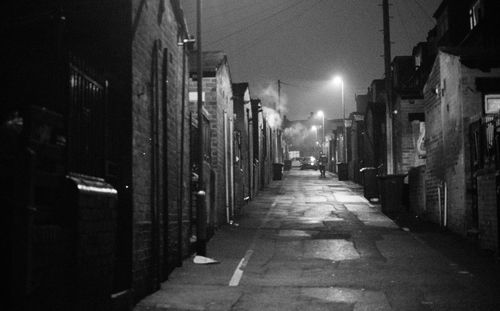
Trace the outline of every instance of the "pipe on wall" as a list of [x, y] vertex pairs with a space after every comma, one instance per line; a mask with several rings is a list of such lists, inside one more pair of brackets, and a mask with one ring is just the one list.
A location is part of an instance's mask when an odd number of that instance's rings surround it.
[[229, 131], [228, 135], [229, 141], [229, 175], [230, 179], [229, 180], [229, 184], [231, 188], [229, 193], [230, 197], [229, 204], [230, 202], [230, 221], [232, 222], [234, 219], [234, 199], [235, 195], [234, 178], [234, 128], [234, 121], [233, 123], [234, 118], [229, 118]]
[[227, 113], [228, 112], [224, 111], [223, 116], [223, 126], [224, 148], [224, 172], [225, 178], [224, 182], [225, 186], [225, 202], [226, 218], [226, 222], [229, 223], [230, 222], [229, 199], [229, 180], [228, 147], [228, 138], [227, 134], [228, 130], [227, 119]]
[[248, 177], [248, 196], [251, 201], [252, 197], [252, 188], [253, 186], [252, 181], [253, 167], [252, 163], [251, 146], [251, 142], [250, 138], [251, 132], [251, 127], [250, 112], [248, 108], [246, 109], [247, 123], [247, 163], [248, 167], [247, 171]]
[[438, 197], [439, 215], [439, 225], [442, 226], [442, 212], [441, 195], [441, 186], [439, 186], [437, 187]]
[[448, 215], [448, 210], [447, 203], [448, 199], [447, 186], [446, 182], [443, 183], [444, 201], [443, 205], [444, 211], [444, 227], [447, 227]]

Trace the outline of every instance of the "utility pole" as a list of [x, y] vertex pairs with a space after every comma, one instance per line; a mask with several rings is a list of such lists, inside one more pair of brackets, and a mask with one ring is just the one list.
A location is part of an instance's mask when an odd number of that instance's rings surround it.
[[282, 81], [278, 80], [278, 105], [277, 109], [278, 113], [282, 114], [281, 113], [280, 111], [281, 107], [281, 82]]
[[203, 102], [202, 91], [203, 75], [202, 52], [202, 42], [201, 19], [201, 0], [197, 0], [197, 12], [196, 14], [197, 20], [197, 95], [198, 138], [200, 140], [198, 141], [200, 149], [199, 158], [199, 167], [198, 184], [199, 186], [197, 198], [197, 248], [197, 254], [203, 256], [206, 254], [206, 225], [205, 191], [203, 167], [204, 157], [204, 146], [203, 115]]
[[386, 164], [387, 164], [386, 171], [387, 174], [394, 174], [393, 153], [393, 139], [392, 115], [391, 117], [392, 109], [392, 84], [391, 61], [391, 52], [390, 29], [389, 0], [383, 0], [383, 23], [384, 45], [385, 78], [386, 103], [385, 106], [386, 132], [386, 147], [387, 151]]
[[[277, 162], [281, 162], [283, 160], [282, 141], [280, 140], [282, 136], [281, 135], [281, 128], [277, 128], [276, 131], [277, 135], [276, 136], [276, 146]], [[278, 78], [278, 103], [277, 112], [279, 116], [281, 120], [281, 82]], [[287, 156], [284, 157], [287, 158]]]

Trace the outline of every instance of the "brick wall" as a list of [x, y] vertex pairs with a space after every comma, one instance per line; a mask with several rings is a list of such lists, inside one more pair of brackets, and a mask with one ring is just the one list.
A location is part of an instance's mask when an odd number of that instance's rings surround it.
[[444, 178], [447, 188], [447, 196], [448, 200], [447, 204], [448, 214], [447, 226], [453, 231], [458, 233], [465, 234], [466, 228], [466, 221], [465, 217], [466, 209], [465, 169], [464, 146], [465, 137], [463, 131], [463, 114], [461, 98], [460, 81], [460, 74], [461, 65], [458, 57], [443, 54], [440, 56], [441, 76], [441, 97], [443, 144], [444, 153], [441, 161], [445, 168], [445, 174]]
[[426, 211], [425, 200], [425, 166], [419, 166], [410, 168], [409, 173], [409, 210], [415, 215], [419, 216], [424, 215]]
[[[150, 293], [175, 265], [179, 263], [179, 245], [183, 245], [182, 252], [186, 255], [189, 224], [188, 212], [182, 208], [188, 204], [178, 205], [180, 180], [187, 181], [189, 176], [189, 163], [185, 163], [183, 178], [179, 178], [180, 115], [182, 67], [182, 47], [176, 45], [179, 25], [171, 6], [179, 1], [132, 0], [122, 2], [118, 5], [114, 2], [99, 4], [82, 1], [70, 1], [63, 3], [55, 1], [42, 1], [46, 3], [54, 2], [65, 16], [64, 31], [67, 36], [64, 41], [69, 51], [85, 61], [91, 67], [104, 74], [109, 83], [106, 129], [106, 172], [104, 177], [118, 190], [117, 221], [116, 240], [112, 240], [106, 230], [112, 230], [112, 224], [101, 230], [104, 216], [93, 212], [78, 218], [85, 234], [97, 230], [98, 237], [85, 238], [85, 252], [96, 261], [103, 259], [93, 255], [116, 248], [113, 292], [100, 292], [109, 298], [110, 294], [132, 288], [135, 301]], [[157, 104], [157, 134], [154, 140], [152, 131], [153, 103]], [[163, 59], [168, 68], [167, 78], [162, 76]], [[91, 211], [96, 202], [90, 201], [85, 212]], [[50, 37], [31, 36], [37, 40], [44, 40]], [[189, 183], [184, 182], [185, 192], [189, 193]], [[189, 144], [185, 141], [185, 153], [189, 154]], [[164, 93], [162, 82], [167, 80], [168, 84]], [[156, 184], [155, 196], [152, 195], [152, 186]], [[156, 149], [154, 167], [152, 153]], [[179, 244], [180, 231], [184, 233]], [[157, 181], [151, 182], [154, 173]], [[36, 64], [40, 59], [32, 58]], [[83, 273], [91, 270], [82, 268]], [[181, 212], [184, 218], [178, 217]], [[158, 145], [153, 148], [154, 141]]]
[[[475, 81], [479, 77], [500, 77], [500, 69], [493, 69], [488, 72], [462, 66], [461, 69], [460, 90], [461, 98], [464, 108], [464, 123], [463, 125], [464, 137], [469, 138], [469, 125], [473, 122], [478, 120], [483, 114], [483, 95], [477, 90]], [[472, 188], [472, 180], [471, 175], [472, 175], [470, 159], [470, 140], [466, 139], [464, 143], [465, 165], [465, 174], [466, 188], [469, 193]], [[467, 209], [466, 213], [467, 227], [476, 229], [479, 224], [475, 223], [472, 209]], [[467, 200], [468, 206], [473, 206], [473, 197], [468, 195]], [[478, 212], [479, 214], [484, 206], [480, 208], [478, 207]]]
[[[223, 225], [226, 221], [226, 211], [223, 207], [227, 206], [230, 209], [234, 208], [233, 185], [231, 182], [233, 172], [232, 169], [232, 134], [231, 130], [234, 125], [234, 116], [232, 98], [232, 85], [228, 62], [224, 62], [217, 71], [217, 93], [216, 91], [217, 104], [216, 125], [212, 124], [213, 132], [217, 133], [217, 140], [213, 140], [212, 153], [216, 148], [217, 152], [216, 156], [212, 159], [217, 168], [218, 178], [218, 189], [224, 190], [227, 186], [227, 197], [224, 191], [219, 191], [218, 196], [218, 202], [224, 203], [215, 205], [219, 207], [216, 211], [216, 225]], [[224, 132], [224, 118], [226, 125], [226, 129]]]
[[[133, 0], [132, 14], [134, 18], [132, 30], [132, 119], [133, 133], [132, 137], [133, 219], [133, 285], [135, 298], [139, 299], [157, 288], [160, 281], [164, 280], [171, 269], [180, 263], [182, 253], [186, 256], [189, 234], [189, 214], [187, 207], [189, 188], [189, 163], [184, 163], [184, 179], [180, 178], [179, 164], [181, 111], [182, 49], [177, 43], [179, 25], [169, 1], [165, 1], [160, 4], [152, 1]], [[179, 210], [179, 197], [181, 182], [184, 189], [184, 202]], [[189, 143], [184, 139], [185, 154], [189, 154]], [[161, 83], [168, 80], [166, 87]]]
[[[75, 300], [73, 306], [74, 310], [106, 310], [110, 308], [110, 294], [113, 288], [113, 276], [115, 249], [114, 245], [116, 229], [116, 192], [111, 186], [98, 179], [77, 175], [68, 175], [65, 192], [69, 195], [67, 203], [75, 212], [76, 218], [71, 221], [74, 233], [78, 238], [74, 241], [75, 255], [75, 274], [73, 280], [74, 284], [73, 293]], [[106, 190], [102, 192], [90, 190], [80, 189], [81, 185], [91, 186], [97, 189]]]
[[444, 152], [442, 144], [441, 106], [440, 99], [435, 93], [435, 87], [440, 83], [440, 67], [436, 64], [440, 61], [437, 57], [434, 66], [428, 78], [428, 80], [424, 88], [424, 107], [426, 122], [426, 132], [425, 145], [427, 157], [426, 159], [425, 182], [425, 202], [427, 213], [429, 220], [439, 223], [440, 219], [439, 212], [438, 192], [437, 188], [441, 185], [444, 177], [444, 171], [441, 162]]
[[250, 169], [253, 167], [248, 163], [249, 159], [249, 146], [248, 123], [246, 111], [249, 105], [245, 105], [245, 99], [248, 103], [250, 99], [248, 89], [246, 89], [245, 93], [234, 98], [234, 119], [235, 129], [239, 134], [239, 141], [234, 142], [235, 157], [238, 156], [238, 161], [235, 160], [234, 176], [235, 188], [235, 212], [237, 216], [241, 211], [245, 203], [244, 198], [250, 195], [250, 185], [249, 178], [251, 178]]
[[415, 153], [416, 153], [414, 141], [414, 134], [412, 124], [409, 120], [409, 115], [412, 113], [423, 113], [424, 109], [423, 100], [417, 99], [411, 100], [403, 99], [399, 99], [397, 105], [398, 114], [393, 117], [394, 149], [395, 167], [397, 173], [408, 173], [409, 169], [416, 165], [415, 160]]
[[[447, 206], [448, 210], [448, 226], [450, 230], [464, 235], [468, 229], [473, 227], [470, 206], [471, 198], [467, 190], [471, 188], [470, 183], [471, 174], [468, 130], [470, 122], [477, 119], [481, 115], [482, 107], [481, 94], [476, 91], [475, 79], [480, 76], [499, 75], [495, 70], [489, 73], [468, 68], [461, 64], [460, 57], [440, 52], [437, 58], [425, 88], [426, 138], [427, 159], [426, 180], [426, 205], [430, 218], [435, 221], [439, 221], [439, 206], [437, 198], [437, 187], [446, 183], [448, 198]], [[435, 92], [436, 86], [439, 94]]]
[[496, 178], [494, 170], [478, 176], [477, 178], [478, 200], [478, 211], [479, 233], [480, 248], [498, 251], [498, 224], [496, 188]]
[[[209, 210], [209, 218], [214, 225], [218, 226], [226, 222], [226, 208], [230, 203], [230, 197], [226, 199], [226, 185], [229, 174], [229, 167], [225, 160], [226, 152], [229, 159], [233, 158], [229, 153], [232, 136], [229, 129], [230, 122], [233, 122], [233, 111], [231, 81], [229, 69], [227, 63], [223, 62], [216, 70], [213, 77], [204, 77], [202, 85], [205, 100], [203, 105], [208, 113], [208, 118], [210, 122], [210, 136], [211, 154], [210, 165], [215, 174], [216, 187], [211, 188], [215, 191], [213, 203]], [[190, 92], [197, 93], [197, 85], [195, 80], [189, 79], [189, 88]], [[191, 104], [191, 111], [196, 113], [196, 105], [194, 101]], [[229, 188], [229, 194], [232, 194], [232, 188]]]
[[[466, 201], [464, 143], [463, 120], [463, 114], [462, 103], [460, 99], [460, 64], [458, 58], [449, 54], [439, 53], [426, 86], [425, 110], [426, 114], [426, 132], [427, 164], [426, 177], [427, 197], [426, 201], [427, 209], [434, 221], [439, 221], [440, 205], [438, 201], [438, 187], [442, 185], [442, 205], [444, 211], [444, 191], [447, 190], [447, 225], [451, 230], [461, 234], [465, 234], [466, 228]], [[437, 89], [439, 94], [435, 94]]]

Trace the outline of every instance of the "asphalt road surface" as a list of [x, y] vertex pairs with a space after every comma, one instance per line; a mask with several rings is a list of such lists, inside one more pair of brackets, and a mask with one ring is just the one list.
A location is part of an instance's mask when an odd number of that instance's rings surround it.
[[294, 169], [285, 173], [283, 181], [275, 181], [246, 206], [237, 226], [226, 226], [217, 232], [208, 245], [207, 257], [218, 260], [220, 264], [204, 265], [194, 264], [191, 258], [175, 270], [159, 291], [141, 301], [136, 307], [136, 311], [157, 310], [409, 310], [500, 310], [500, 289], [499, 266], [494, 257], [481, 254], [472, 249], [458, 237], [438, 230], [402, 227], [380, 212], [380, 206], [368, 202], [363, 196], [361, 187], [351, 182], [338, 181], [335, 175], [327, 173], [327, 178], [319, 178], [319, 171]]

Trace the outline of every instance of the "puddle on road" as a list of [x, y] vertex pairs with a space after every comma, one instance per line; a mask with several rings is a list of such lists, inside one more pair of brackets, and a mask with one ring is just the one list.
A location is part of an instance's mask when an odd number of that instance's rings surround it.
[[334, 190], [337, 191], [350, 191], [350, 189], [346, 187], [344, 186], [346, 185], [338, 185], [334, 184], [330, 184], [326, 186], [328, 186], [328, 187], [336, 189]]
[[379, 213], [357, 213], [356, 215], [358, 219], [366, 225], [369, 226], [379, 227], [386, 228], [399, 228], [391, 219], [384, 215]]
[[368, 201], [363, 197], [359, 195], [349, 195], [341, 193], [334, 193], [334, 196], [337, 201], [347, 203], [368, 203]]
[[347, 240], [351, 239], [351, 234], [346, 232], [341, 232], [319, 231], [311, 236], [313, 239], [322, 240]]
[[372, 208], [368, 205], [364, 204], [344, 204], [345, 207], [351, 212], [376, 212], [376, 210]]
[[323, 222], [330, 222], [328, 221], [336, 222], [345, 221], [345, 219], [335, 216], [329, 216], [329, 217], [324, 219]]
[[377, 227], [384, 228], [398, 229], [399, 228], [392, 220], [388, 219], [388, 220], [378, 221], [374, 221], [368, 220], [362, 222], [367, 226]]
[[317, 205], [305, 211], [304, 216], [307, 217], [318, 217], [325, 218], [330, 216], [334, 208], [330, 205]]
[[330, 302], [354, 304], [353, 311], [360, 311], [377, 310], [381, 311], [392, 310], [387, 299], [387, 298], [383, 292], [375, 291], [369, 291], [361, 289], [339, 288], [301, 288], [301, 295]]
[[330, 240], [324, 239], [326, 240], [315, 240], [305, 241], [305, 257], [323, 259], [335, 261], [349, 260], [358, 259], [361, 257], [354, 247], [353, 243], [349, 241], [340, 239], [334, 239]]
[[323, 196], [316, 196], [312, 197], [307, 197], [305, 200], [306, 203], [322, 203], [327, 202], [327, 198]]
[[324, 225], [323, 224], [323, 219], [319, 219], [318, 217], [301, 217], [297, 218], [297, 221], [304, 224], [309, 225], [314, 224], [320, 226]]
[[303, 230], [280, 230], [279, 232], [279, 236], [282, 237], [311, 237], [312, 235], [317, 233], [317, 231], [311, 231], [307, 232]]
[[398, 228], [398, 226], [388, 217], [375, 209], [372, 208], [367, 205], [361, 204], [345, 204], [346, 209], [353, 213], [357, 218], [367, 226], [371, 226], [387, 228]]

